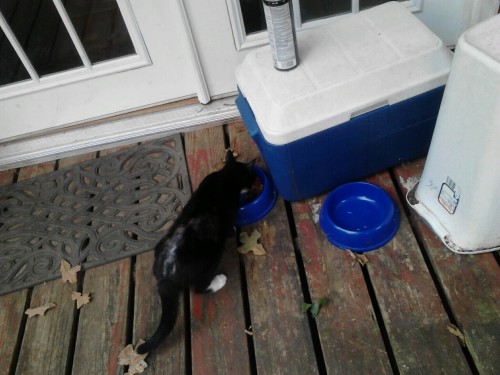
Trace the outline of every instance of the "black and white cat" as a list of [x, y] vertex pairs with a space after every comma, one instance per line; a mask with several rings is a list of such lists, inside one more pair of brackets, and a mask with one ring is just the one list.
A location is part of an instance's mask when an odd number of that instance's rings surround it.
[[228, 235], [233, 229], [239, 205], [240, 193], [246, 189], [250, 189], [255, 179], [255, 175], [252, 171], [253, 163], [246, 164], [238, 162], [234, 159], [232, 151], [227, 151], [226, 162], [221, 170], [211, 173], [203, 180], [186, 205], [181, 213], [167, 233], [157, 245], [155, 249], [155, 260], [153, 268], [154, 275], [158, 281], [158, 291], [161, 299], [162, 309], [162, 315], [158, 328], [151, 338], [137, 348], [136, 351], [141, 354], [149, 352], [158, 347], [171, 332], [175, 324], [178, 314], [180, 293], [187, 288], [193, 288], [198, 293], [208, 293], [215, 292], [224, 286], [226, 282], [226, 275], [216, 273], [223, 252], [226, 239]]

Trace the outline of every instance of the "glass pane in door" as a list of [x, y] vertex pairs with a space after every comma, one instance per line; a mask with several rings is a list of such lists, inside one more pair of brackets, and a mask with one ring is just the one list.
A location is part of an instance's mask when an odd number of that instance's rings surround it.
[[30, 77], [27, 71], [11, 45], [5, 34], [1, 28], [0, 31], [0, 86], [17, 82], [30, 79]]
[[[340, 14], [351, 12], [351, 0], [300, 0], [300, 5], [301, 21], [305, 22], [328, 17]], [[263, 10], [262, 0], [239, 0], [241, 10], [245, 28], [246, 35], [265, 30], [266, 28], [265, 18]]]
[[48, 0], [0, 0], [0, 10], [10, 26], [13, 32], [38, 74], [42, 76], [78, 67], [83, 66], [81, 59], [52, 1]]
[[302, 22], [312, 21], [313, 20], [328, 17], [339, 14], [351, 12], [351, 0], [300, 0], [300, 6]]
[[[54, 3], [55, 0], [0, 0], [0, 10], [11, 30], [37, 74], [41, 77], [76, 68], [85, 67], [82, 58], [88, 57], [92, 64], [136, 54], [135, 48], [116, 0], [60, 0], [74, 28], [73, 37], [79, 39], [84, 51], [80, 55]], [[1, 72], [0, 86], [30, 78], [20, 58], [5, 35], [9, 31], [4, 31], [0, 34]]]
[[247, 35], [265, 30], [266, 30], [266, 25], [263, 7], [262, 0], [239, 0], [246, 34]]
[[[359, 0], [359, 4], [360, 10], [361, 10], [369, 8], [385, 3], [392, 0]], [[400, 1], [405, 1], [403, 0], [397, 0]]]
[[66, 10], [91, 62], [95, 63], [125, 56], [135, 54], [135, 50], [116, 0], [66, 0], [64, 3]]

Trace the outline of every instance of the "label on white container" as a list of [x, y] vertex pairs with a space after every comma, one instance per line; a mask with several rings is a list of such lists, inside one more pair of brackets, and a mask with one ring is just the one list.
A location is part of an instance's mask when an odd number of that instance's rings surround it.
[[282, 70], [288, 70], [293, 68], [298, 65], [298, 60], [295, 35], [291, 10], [291, 6], [288, 0], [283, 1], [263, 1], [265, 16], [275, 68]]
[[439, 202], [450, 214], [454, 214], [459, 203], [460, 197], [458, 190], [454, 181], [449, 177], [448, 177], [445, 183], [442, 184], [438, 197]]

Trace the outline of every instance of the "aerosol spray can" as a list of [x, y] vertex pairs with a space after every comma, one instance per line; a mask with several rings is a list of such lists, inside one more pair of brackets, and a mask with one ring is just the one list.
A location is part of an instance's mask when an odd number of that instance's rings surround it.
[[279, 70], [289, 70], [295, 68], [299, 63], [298, 51], [296, 37], [295, 28], [293, 20], [293, 13], [292, 2], [289, 0], [263, 0], [264, 11], [274, 63], [275, 68]]

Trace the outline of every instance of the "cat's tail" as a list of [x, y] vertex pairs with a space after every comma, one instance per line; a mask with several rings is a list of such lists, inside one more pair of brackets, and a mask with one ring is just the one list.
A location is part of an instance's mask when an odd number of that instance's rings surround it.
[[172, 331], [176, 322], [179, 308], [179, 296], [181, 293], [182, 289], [169, 280], [163, 280], [158, 283], [158, 290], [160, 295], [162, 307], [162, 313], [159, 325], [155, 332], [147, 341], [136, 348], [136, 352], [140, 354], [148, 353], [157, 348]]

